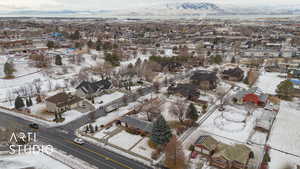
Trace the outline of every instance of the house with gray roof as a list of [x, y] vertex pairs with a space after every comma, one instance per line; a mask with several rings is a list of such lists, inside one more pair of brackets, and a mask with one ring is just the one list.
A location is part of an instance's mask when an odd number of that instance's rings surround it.
[[130, 116], [123, 116], [120, 120], [120, 124], [125, 127], [134, 130], [139, 133], [150, 134], [152, 131], [152, 123], [147, 121], [141, 120], [137, 118]]
[[76, 95], [83, 98], [88, 98], [95, 97], [101, 95], [104, 91], [104, 90], [108, 89], [112, 87], [112, 83], [107, 79], [105, 79], [95, 82], [82, 81], [76, 88]]

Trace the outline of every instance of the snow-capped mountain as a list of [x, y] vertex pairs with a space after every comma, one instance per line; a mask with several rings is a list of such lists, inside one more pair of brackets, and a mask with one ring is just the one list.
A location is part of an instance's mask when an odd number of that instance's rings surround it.
[[218, 3], [198, 2], [188, 0], [185, 2], [180, 1], [173, 2], [169, 2], [171, 1], [161, 3], [153, 4], [146, 3], [140, 6], [128, 9], [116, 10], [86, 10], [82, 11], [72, 10], [51, 11], [31, 10], [21, 10], [5, 12], [6, 11], [0, 11], [0, 15], [8, 14], [9, 16], [14, 14], [22, 16], [30, 15], [45, 16], [50, 15], [73, 16], [81, 15], [102, 17], [103, 16], [131, 16], [135, 17], [142, 16], [177, 16], [181, 17], [190, 16], [204, 16], [211, 15], [215, 16], [234, 15], [266, 15], [296, 14], [300, 15], [300, 5], [292, 5], [287, 6], [281, 5], [255, 6], [242, 6], [231, 4]]
[[166, 8], [170, 9], [187, 10], [212, 10], [221, 11], [221, 10], [217, 5], [210, 3], [196, 3], [186, 2], [184, 3], [168, 3], [164, 6], [166, 6]]

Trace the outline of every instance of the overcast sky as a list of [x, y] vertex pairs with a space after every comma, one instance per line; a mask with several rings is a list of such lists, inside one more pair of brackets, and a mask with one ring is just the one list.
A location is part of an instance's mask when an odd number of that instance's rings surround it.
[[300, 4], [300, 0], [204, 0], [206, 1], [200, 0], [0, 0], [0, 10], [16, 10], [23, 9], [46, 10], [60, 10], [64, 9], [71, 10], [98, 10], [117, 9], [121, 9], [132, 8], [141, 6], [145, 6], [153, 4], [157, 4], [165, 2], [208, 2], [220, 4], [231, 4], [244, 6], [263, 5], [291, 5]]

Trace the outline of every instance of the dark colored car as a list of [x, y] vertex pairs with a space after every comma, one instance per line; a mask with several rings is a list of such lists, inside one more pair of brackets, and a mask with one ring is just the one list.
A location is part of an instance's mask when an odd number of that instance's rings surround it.
[[39, 129], [39, 125], [35, 123], [31, 123], [33, 124], [29, 124], [29, 127], [35, 129]]

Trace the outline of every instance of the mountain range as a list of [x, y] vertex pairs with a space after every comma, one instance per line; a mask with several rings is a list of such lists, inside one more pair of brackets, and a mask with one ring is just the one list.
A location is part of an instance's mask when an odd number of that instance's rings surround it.
[[19, 10], [6, 12], [4, 11], [0, 12], [0, 15], [19, 15], [23, 16], [30, 15], [43, 16], [49, 15], [74, 16], [78, 15], [97, 16], [105, 15], [122, 16], [180, 16], [203, 15], [267, 15], [279, 15], [283, 14], [294, 15], [294, 14], [299, 15], [300, 13], [300, 6], [257, 6], [249, 7], [232, 5], [228, 4], [226, 5], [222, 4], [218, 4], [203, 2], [176, 2], [172, 3], [163, 3], [151, 5], [147, 5], [130, 9], [116, 10], [87, 10], [83, 11], [73, 10], [42, 11], [43, 10]]

